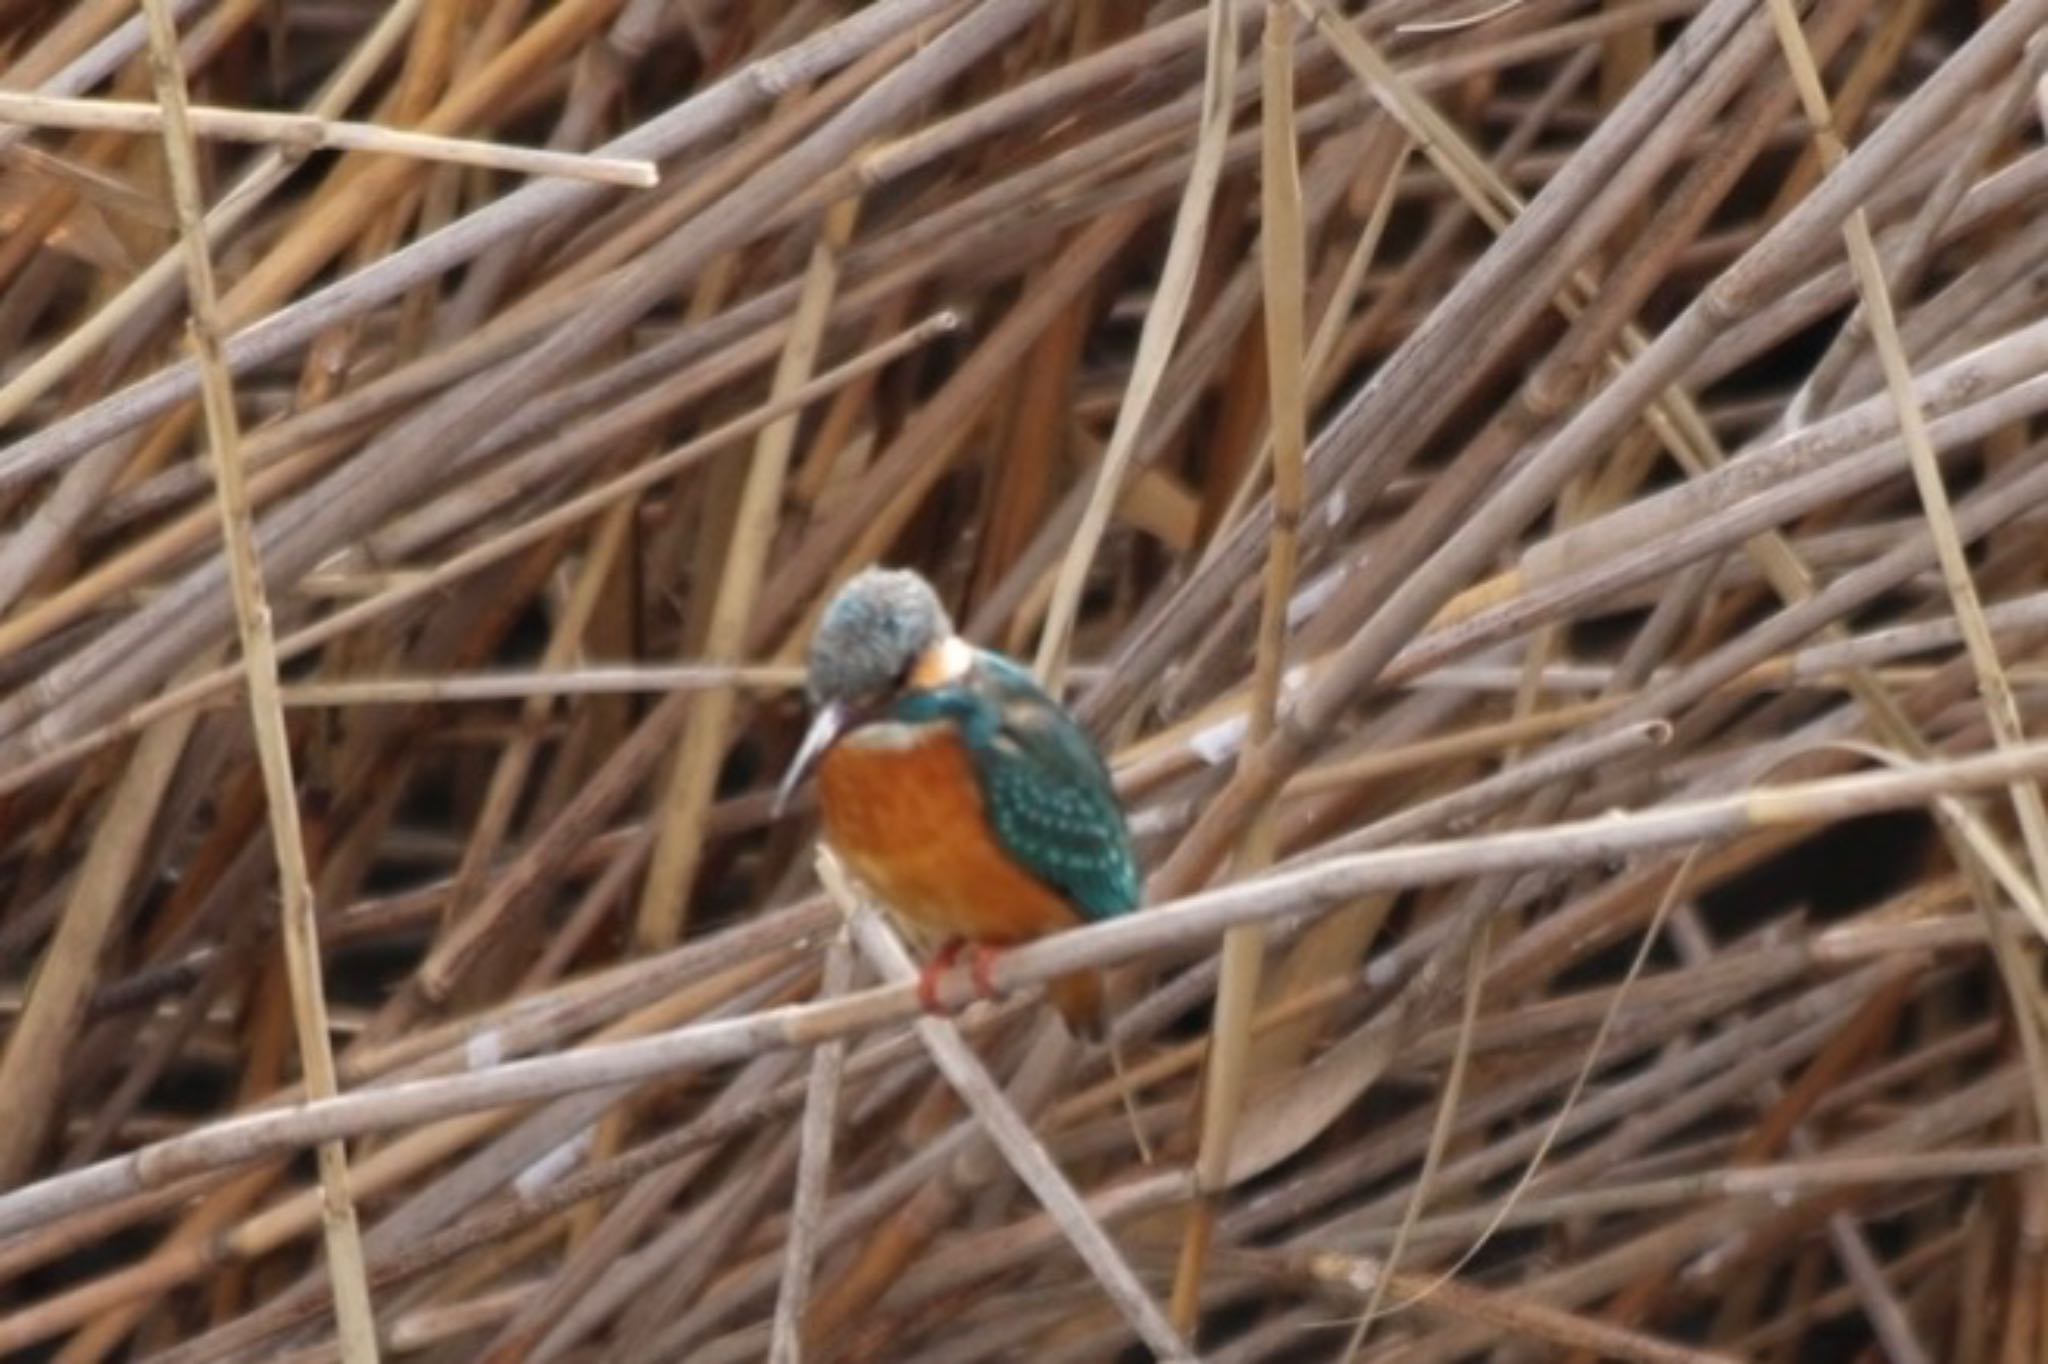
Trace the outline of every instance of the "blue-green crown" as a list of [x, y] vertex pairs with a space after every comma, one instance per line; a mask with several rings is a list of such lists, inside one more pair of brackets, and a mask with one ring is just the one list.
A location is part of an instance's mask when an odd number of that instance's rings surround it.
[[895, 692], [924, 653], [953, 634], [952, 622], [931, 585], [915, 571], [869, 568], [852, 577], [829, 603], [809, 646], [807, 661], [807, 692], [812, 703], [873, 701]]

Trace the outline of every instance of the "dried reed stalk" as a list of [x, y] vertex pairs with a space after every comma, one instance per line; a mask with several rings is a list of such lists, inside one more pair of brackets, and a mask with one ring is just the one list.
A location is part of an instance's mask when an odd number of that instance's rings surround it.
[[[299, 796], [279, 692], [277, 648], [250, 516], [234, 390], [220, 355], [223, 331], [210, 254], [205, 244], [201, 190], [175, 22], [162, 0], [144, 0], [165, 154], [185, 257], [191, 340], [198, 358], [217, 504], [230, 570], [250, 711], [262, 775], [280, 891], [280, 917], [297, 1044], [310, 1099], [328, 1099], [338, 1094], [313, 899], [313, 884], [299, 814]], [[379, 1355], [345, 1146], [329, 1141], [318, 1148], [326, 1252], [343, 1358], [349, 1364], [373, 1364]]]

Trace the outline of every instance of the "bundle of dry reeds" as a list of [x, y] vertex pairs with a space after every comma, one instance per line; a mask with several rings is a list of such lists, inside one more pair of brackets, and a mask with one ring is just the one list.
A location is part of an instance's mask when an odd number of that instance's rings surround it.
[[[2040, 414], [2048, 407], [2047, 0], [138, 0], [0, 0], [0, 1356], [23, 1359], [544, 1361], [1721, 1360], [2011, 1363], [2048, 1357], [2048, 807], [2048, 572]], [[1149, 912], [1003, 953], [997, 1001], [921, 1020], [899, 941], [768, 793], [801, 728], [797, 663], [821, 602], [877, 559], [925, 569], [974, 639], [1035, 663], [1110, 751], [1150, 871]], [[1115, 1052], [1070, 1043], [1034, 987], [1080, 965], [1118, 968]]]

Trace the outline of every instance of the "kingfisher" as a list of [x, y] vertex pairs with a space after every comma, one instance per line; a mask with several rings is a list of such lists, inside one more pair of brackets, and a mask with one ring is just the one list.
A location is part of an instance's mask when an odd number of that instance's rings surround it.
[[[1016, 662], [960, 638], [932, 585], [912, 570], [869, 568], [850, 579], [828, 604], [808, 648], [806, 690], [814, 716], [777, 795], [777, 810], [815, 767], [826, 842], [887, 908], [928, 960], [919, 982], [919, 1001], [936, 1013], [938, 976], [966, 951], [974, 984], [988, 997], [994, 952], [1071, 927], [1127, 914], [1139, 906], [1141, 884], [1123, 812], [1103, 758], [1079, 723]], [[1103, 1028], [1101, 977], [1093, 970], [1050, 981], [1047, 994], [1073, 1033], [1099, 1040]]]

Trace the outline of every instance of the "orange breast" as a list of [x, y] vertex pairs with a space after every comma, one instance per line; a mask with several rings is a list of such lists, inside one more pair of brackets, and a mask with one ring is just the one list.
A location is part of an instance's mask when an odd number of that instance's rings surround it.
[[832, 847], [926, 946], [952, 938], [996, 945], [1025, 941], [1071, 926], [1079, 919], [1064, 899], [1015, 865], [996, 841], [984, 817], [980, 791], [967, 753], [950, 729], [935, 726], [929, 739], [904, 748], [869, 747], [846, 741], [832, 748], [819, 767], [820, 795], [826, 836]]

